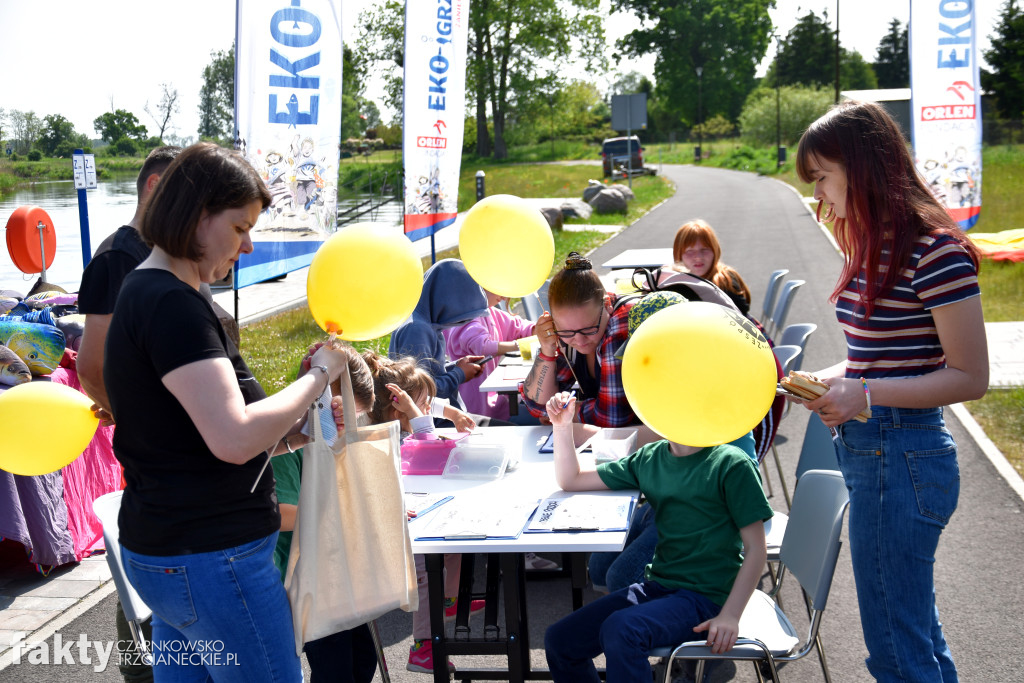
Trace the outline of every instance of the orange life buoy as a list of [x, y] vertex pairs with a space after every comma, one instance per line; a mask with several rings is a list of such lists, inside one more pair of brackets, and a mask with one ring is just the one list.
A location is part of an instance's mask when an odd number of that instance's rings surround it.
[[33, 274], [43, 272], [43, 257], [40, 253], [40, 232], [38, 225], [41, 221], [44, 225], [43, 234], [43, 250], [45, 254], [45, 268], [52, 266], [56, 250], [56, 237], [53, 223], [46, 211], [37, 206], [20, 206], [11, 214], [6, 227], [6, 240], [9, 253], [15, 266], [24, 273]]

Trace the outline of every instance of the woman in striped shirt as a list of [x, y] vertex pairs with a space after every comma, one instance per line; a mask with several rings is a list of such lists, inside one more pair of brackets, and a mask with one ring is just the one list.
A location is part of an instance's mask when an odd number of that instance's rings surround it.
[[[835, 448], [851, 497], [849, 528], [851, 552], [870, 673], [879, 681], [957, 681], [957, 672], [941, 629], [934, 597], [933, 568], [938, 539], [958, 503], [959, 484], [956, 445], [943, 422], [941, 406], [982, 397], [988, 386], [987, 348], [977, 276], [978, 251], [920, 179], [900, 129], [880, 106], [849, 101], [834, 108], [810, 126], [799, 143], [796, 168], [802, 180], [815, 183], [815, 196], [827, 210], [846, 263], [831, 297], [849, 349], [846, 360], [816, 374], [832, 387], [824, 396], [805, 405], [836, 431]], [[866, 405], [873, 415], [865, 424], [851, 420]]]

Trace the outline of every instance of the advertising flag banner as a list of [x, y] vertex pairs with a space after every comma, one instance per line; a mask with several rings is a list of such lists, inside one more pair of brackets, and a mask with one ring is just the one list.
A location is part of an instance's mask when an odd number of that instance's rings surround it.
[[916, 167], [935, 195], [963, 229], [970, 229], [978, 220], [981, 208], [982, 157], [981, 152], [982, 128], [980, 100], [981, 89], [978, 59], [978, 28], [975, 17], [975, 0], [915, 0], [911, 5], [909, 28], [912, 94], [913, 142]]
[[405, 165], [404, 202], [404, 230], [410, 239], [418, 241], [455, 222], [464, 128], [466, 48], [469, 6], [467, 0], [406, 0], [404, 82], [403, 152]]
[[272, 198], [270, 207], [262, 212], [251, 234], [254, 252], [242, 255], [236, 271], [235, 288], [247, 286], [309, 265], [318, 246], [335, 231], [337, 220], [337, 186], [341, 116], [342, 74], [341, 0], [237, 0], [236, 47], [236, 147], [264, 179]]

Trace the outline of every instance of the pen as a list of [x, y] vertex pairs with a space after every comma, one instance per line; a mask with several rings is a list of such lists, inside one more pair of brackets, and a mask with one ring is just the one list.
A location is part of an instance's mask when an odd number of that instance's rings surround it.
[[575, 389], [570, 392], [569, 398], [562, 404], [561, 408], [564, 409], [568, 406], [570, 400], [574, 397], [575, 397]]
[[570, 527], [554, 528], [553, 531], [556, 532], [595, 532], [599, 529], [595, 527], [580, 527], [572, 526]]

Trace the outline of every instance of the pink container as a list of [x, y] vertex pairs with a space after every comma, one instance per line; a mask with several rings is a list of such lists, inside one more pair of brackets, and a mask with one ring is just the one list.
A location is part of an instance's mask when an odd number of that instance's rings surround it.
[[403, 441], [401, 447], [401, 474], [406, 475], [441, 475], [447, 463], [450, 453], [459, 440], [466, 437], [469, 433], [459, 433], [451, 437], [431, 439], [417, 439], [412, 436], [406, 437]]

